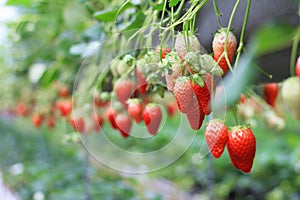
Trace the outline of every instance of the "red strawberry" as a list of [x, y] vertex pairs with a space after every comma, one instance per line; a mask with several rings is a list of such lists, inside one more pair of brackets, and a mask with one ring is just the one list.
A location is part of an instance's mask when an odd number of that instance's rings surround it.
[[109, 121], [111, 126], [113, 129], [117, 129], [117, 125], [116, 124], [115, 119], [118, 113], [119, 112], [112, 107], [108, 107], [110, 108], [107, 108], [106, 112], [106, 116], [108, 120]]
[[244, 104], [245, 103], [247, 99], [246, 95], [242, 94], [241, 94], [239, 103], [242, 104]]
[[204, 81], [207, 86], [207, 87], [209, 90], [210, 94], [212, 94], [212, 92], [216, 90], [216, 84], [212, 81], [214, 81], [212, 75], [210, 74], [204, 74], [203, 77]]
[[142, 120], [143, 108], [143, 107], [140, 100], [136, 99], [129, 99], [128, 102], [128, 113], [131, 118], [133, 118], [133, 120], [137, 123], [138, 123]]
[[39, 114], [36, 114], [32, 116], [31, 120], [33, 125], [38, 128], [39, 127], [41, 126], [43, 121], [43, 117]]
[[208, 145], [212, 154], [215, 158], [219, 158], [223, 153], [228, 139], [228, 131], [223, 121], [219, 120], [215, 119], [217, 120], [211, 120], [207, 126], [205, 132], [205, 138]]
[[66, 100], [68, 101], [57, 102], [58, 109], [60, 110], [61, 115], [66, 117], [67, 116], [72, 112], [72, 101], [70, 100]]
[[191, 87], [193, 88], [194, 94], [195, 94], [197, 98], [201, 109], [205, 115], [206, 115], [210, 114], [211, 110], [210, 105], [210, 94], [209, 90], [207, 86], [203, 80], [202, 81], [203, 86], [201, 86], [195, 81], [197, 81], [202, 77], [197, 78], [192, 81], [191, 82]]
[[27, 116], [29, 112], [29, 110], [25, 104], [21, 102], [19, 102], [18, 104], [17, 102], [16, 109], [16, 114], [22, 116]]
[[60, 87], [58, 93], [59, 91], [59, 96], [63, 98], [65, 98], [69, 96], [69, 91], [68, 87], [64, 86], [62, 86]]
[[110, 97], [108, 93], [106, 92], [104, 92], [100, 94], [96, 93], [94, 96], [94, 105], [98, 107], [104, 107], [108, 105], [109, 101], [109, 97]]
[[167, 88], [170, 92], [174, 92], [173, 91], [175, 84], [175, 80], [180, 76], [182, 69], [182, 64], [181, 60], [178, 55], [178, 54], [174, 53], [176, 52], [168, 54], [166, 58], [168, 62], [168, 65], [171, 65], [171, 74], [167, 73], [165, 73], [165, 77], [167, 86]]
[[84, 133], [85, 129], [85, 122], [83, 118], [81, 117], [77, 118], [71, 118], [69, 122], [70, 122], [71, 125], [74, 129], [75, 130], [79, 132], [80, 133]]
[[136, 68], [136, 72], [138, 85], [137, 86], [140, 93], [140, 94], [144, 94], [148, 92], [147, 91], [148, 84], [144, 75], [143, 74], [141, 69], [142, 67], [141, 65], [137, 65]]
[[228, 152], [233, 165], [238, 169], [244, 172], [245, 173], [249, 173], [251, 170], [256, 150], [256, 140], [254, 135], [249, 127], [243, 126], [235, 126], [230, 129], [229, 132], [228, 140], [227, 145]]
[[104, 120], [102, 116], [98, 114], [99, 115], [93, 115], [92, 118], [94, 126], [93, 127], [95, 131], [99, 131], [103, 124]]
[[296, 67], [295, 66], [295, 71], [297, 76], [300, 77], [300, 55], [297, 60]]
[[53, 116], [48, 116], [46, 120], [46, 123], [49, 128], [53, 128], [55, 125], [55, 117]]
[[199, 130], [202, 125], [203, 121], [205, 117], [205, 115], [201, 109], [199, 105], [199, 104], [198, 100], [196, 96], [191, 97], [192, 101], [190, 105], [190, 108], [187, 110], [186, 115], [190, 125], [193, 130]]
[[119, 114], [118, 114], [115, 119], [116, 124], [117, 126], [118, 131], [119, 129], [121, 136], [122, 134], [122, 137], [126, 138], [130, 135], [131, 125], [132, 127], [132, 122], [130, 118], [127, 114], [123, 113]]
[[[224, 51], [224, 48], [226, 39], [226, 35], [227, 29], [221, 29], [216, 33], [214, 37], [212, 46], [213, 50], [214, 56], [215, 61], [219, 62], [218, 64], [222, 69], [224, 73], [223, 72], [223, 76], [225, 75], [229, 68], [225, 58], [226, 57], [222, 57], [220, 61], [219, 60], [219, 59], [222, 55]], [[229, 61], [232, 62], [234, 54], [236, 50], [237, 43], [235, 35], [231, 32], [229, 32], [228, 37], [227, 45], [226, 49]]]
[[133, 93], [134, 89], [134, 83], [131, 81], [127, 79], [118, 79], [115, 84], [114, 86], [114, 90], [116, 94], [118, 100], [120, 101], [124, 108], [127, 108], [127, 101]]
[[155, 53], [160, 53], [161, 50], [162, 54], [162, 59], [164, 59], [169, 52], [170, 52], [172, 51], [168, 48], [164, 48], [160, 49], [159, 47], [155, 49]]
[[157, 104], [149, 103], [151, 104], [147, 104], [145, 108], [143, 113], [143, 117], [145, 124], [147, 127], [148, 132], [153, 135], [155, 135], [157, 132], [160, 125], [160, 123], [162, 119], [162, 113], [160, 108]]
[[176, 79], [174, 89], [174, 93], [178, 107], [181, 112], [185, 113], [191, 108], [190, 106], [192, 99], [194, 93], [190, 83], [191, 82], [189, 78], [185, 77], [178, 77], [180, 78]]
[[167, 104], [167, 110], [168, 114], [170, 117], [174, 116], [178, 108], [177, 109], [177, 105], [175, 101], [174, 103], [173, 101]]
[[264, 96], [267, 103], [273, 107], [275, 107], [276, 101], [276, 100], [278, 93], [279, 89], [277, 83], [267, 83], [266, 85], [265, 83], [263, 90], [264, 88]]

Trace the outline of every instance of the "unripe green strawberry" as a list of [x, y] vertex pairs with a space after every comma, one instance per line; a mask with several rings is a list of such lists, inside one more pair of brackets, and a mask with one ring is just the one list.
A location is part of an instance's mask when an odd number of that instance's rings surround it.
[[279, 88], [277, 84], [278, 83], [269, 83], [265, 84], [263, 88], [264, 92], [264, 97], [266, 101], [270, 106], [275, 107], [276, 103], [277, 93], [278, 95]]
[[[226, 35], [227, 29], [221, 29], [216, 33], [214, 37], [212, 46], [214, 55], [214, 59], [218, 62], [219, 59], [222, 55], [224, 51], [224, 48], [226, 39]], [[230, 31], [228, 35], [227, 47], [226, 48], [227, 53], [229, 61], [232, 62], [234, 54], [236, 50], [237, 43], [235, 35]], [[229, 68], [227, 63], [225, 57], [222, 57], [218, 64], [222, 69], [224, 73], [222, 74], [225, 75]]]
[[114, 90], [116, 94], [117, 99], [118, 99], [125, 109], [126, 107], [127, 109], [127, 101], [131, 96], [133, 93], [135, 86], [133, 82], [128, 79], [118, 79], [115, 84], [114, 86]]
[[201, 109], [197, 98], [194, 94], [191, 99], [190, 108], [186, 111], [186, 115], [190, 125], [193, 130], [199, 130], [202, 125], [203, 121], [205, 117], [205, 115]]
[[283, 101], [288, 107], [293, 116], [298, 120], [300, 120], [300, 78], [296, 76], [295, 77], [291, 77], [284, 81], [282, 87], [282, 97]]
[[166, 56], [165, 61], [168, 63], [166, 64], [171, 66], [171, 74], [167, 73], [165, 73], [165, 77], [168, 91], [173, 92], [173, 91], [175, 84], [175, 80], [181, 75], [182, 67], [182, 63], [180, 58], [177, 53], [173, 52], [171, 52]]
[[227, 128], [222, 120], [214, 119], [216, 120], [211, 120], [207, 126], [205, 132], [205, 138], [208, 145], [212, 154], [215, 158], [218, 158], [223, 154], [225, 146], [226, 146], [228, 138], [228, 132]]
[[162, 113], [160, 108], [157, 104], [149, 103], [151, 104], [147, 104], [143, 112], [143, 117], [145, 124], [147, 127], [148, 132], [153, 135], [156, 134], [160, 125], [160, 123], [162, 119]]
[[238, 169], [245, 173], [249, 173], [251, 171], [256, 150], [256, 140], [254, 135], [250, 128], [246, 126], [236, 126], [230, 128], [228, 137], [227, 146], [228, 152], [233, 165]]
[[190, 82], [192, 81], [187, 77], [180, 77], [176, 79], [174, 89], [174, 93], [179, 110], [184, 113], [185, 113], [192, 108], [191, 107], [190, 104], [191, 104], [192, 98], [194, 94], [193, 87], [192, 89]]

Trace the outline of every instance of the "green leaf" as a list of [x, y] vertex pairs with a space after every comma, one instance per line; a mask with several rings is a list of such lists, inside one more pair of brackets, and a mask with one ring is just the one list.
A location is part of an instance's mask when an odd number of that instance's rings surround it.
[[9, 5], [20, 6], [30, 7], [32, 3], [32, 1], [30, 0], [8, 0], [6, 3], [6, 5], [11, 6]]
[[179, 2], [179, 0], [170, 0], [169, 5], [169, 7], [173, 7], [177, 5]]
[[121, 14], [123, 12], [128, 8], [133, 7], [133, 4], [129, 3], [125, 3], [127, 4], [122, 5], [122, 7], [115, 9], [111, 9], [96, 11], [93, 16], [97, 19], [97, 20], [105, 22], [111, 22], [115, 20], [116, 16], [117, 15]]
[[125, 28], [126, 31], [139, 28], [142, 27], [146, 17], [142, 12], [138, 12], [135, 17], [133, 21]]
[[51, 67], [53, 68], [48, 68], [44, 73], [40, 79], [39, 81], [41, 86], [43, 87], [47, 87], [58, 77], [59, 73], [58, 69]]
[[288, 24], [284, 23], [272, 23], [266, 25], [261, 28], [255, 33], [254, 38], [253, 45], [254, 43], [254, 48], [256, 48], [256, 54], [259, 55], [270, 53], [287, 47], [291, 45], [292, 41], [293, 38], [295, 34], [296, 28]]
[[164, 4], [162, 3], [160, 4], [155, 5], [151, 8], [154, 10], [158, 10], [159, 11], [163, 10], [164, 6]]

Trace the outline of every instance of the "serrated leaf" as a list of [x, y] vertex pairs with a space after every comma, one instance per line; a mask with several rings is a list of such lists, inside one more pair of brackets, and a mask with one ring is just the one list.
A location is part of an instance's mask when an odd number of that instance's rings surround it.
[[155, 10], [159, 11], [163, 10], [164, 6], [164, 4], [162, 3], [155, 5], [152, 7], [152, 10]]
[[169, 7], [173, 7], [177, 5], [179, 2], [179, 0], [170, 0], [169, 3]]

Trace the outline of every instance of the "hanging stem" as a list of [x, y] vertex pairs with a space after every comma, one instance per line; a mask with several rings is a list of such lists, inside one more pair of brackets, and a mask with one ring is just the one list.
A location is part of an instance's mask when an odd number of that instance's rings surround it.
[[246, 11], [244, 19], [242, 28], [241, 33], [240, 39], [239, 46], [237, 50], [237, 55], [234, 67], [234, 70], [236, 70], [239, 59], [243, 48], [243, 43], [245, 31], [247, 23], [250, 10], [251, 4], [251, 0], [248, 0], [247, 7], [246, 6]]
[[300, 36], [300, 29], [299, 27], [294, 38], [293, 39], [292, 50], [290, 60], [290, 72], [291, 76], [295, 76], [295, 64], [296, 60], [297, 52]]
[[216, 0], [213, 0], [213, 4], [216, 16], [217, 20], [218, 23], [221, 28], [222, 28], [222, 27], [221, 23], [220, 18], [222, 15], [222, 14], [219, 9], [216, 3]]
[[[89, 168], [89, 154], [87, 150], [88, 149], [84, 149], [84, 155], [83, 172], [83, 181], [84, 193], [85, 195], [84, 200], [91, 200], [91, 196], [90, 194], [89, 187], [90, 181], [88, 172]], [[84, 145], [88, 146], [87, 145], [87, 141], [84, 136], [83, 138], [84, 140]]]

